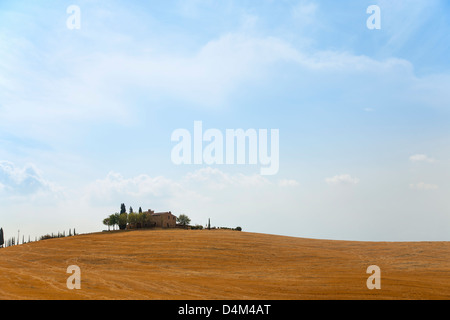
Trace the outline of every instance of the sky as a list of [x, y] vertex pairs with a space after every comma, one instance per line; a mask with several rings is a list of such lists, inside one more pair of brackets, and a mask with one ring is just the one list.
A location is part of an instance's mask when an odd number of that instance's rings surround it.
[[[79, 234], [104, 230], [103, 219], [120, 210], [120, 205], [189, 215], [193, 224], [206, 225], [210, 217], [212, 226], [242, 227], [244, 231], [310, 238], [369, 241], [450, 241], [450, 58], [450, 3], [445, 0], [420, 0], [273, 1], [269, 0], [79, 1], [0, 1], [0, 224], [7, 238], [19, 233], [27, 238], [75, 228]], [[204, 150], [214, 140], [195, 139], [195, 124], [201, 122], [203, 132], [215, 133], [214, 147], [220, 133], [225, 140], [227, 130], [278, 133], [278, 143], [272, 134], [265, 146], [258, 134], [258, 149], [278, 150], [278, 168], [274, 174], [261, 175], [264, 162], [258, 152], [256, 163], [175, 163], [172, 153], [178, 142], [171, 136], [180, 129], [191, 134], [191, 147], [200, 145]], [[380, 29], [369, 29], [367, 8], [373, 4], [380, 8]], [[249, 158], [253, 151], [249, 141], [246, 151]]]

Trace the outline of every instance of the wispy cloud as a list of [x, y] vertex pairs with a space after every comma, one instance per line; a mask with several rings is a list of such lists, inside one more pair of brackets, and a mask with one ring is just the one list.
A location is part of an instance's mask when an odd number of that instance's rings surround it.
[[226, 188], [246, 188], [248, 189], [272, 185], [267, 179], [258, 174], [252, 175], [245, 175], [240, 173], [234, 174], [226, 173], [218, 169], [214, 169], [208, 167], [188, 173], [178, 180], [169, 179], [163, 176], [153, 177], [143, 174], [133, 177], [126, 178], [122, 174], [114, 172], [110, 172], [105, 178], [97, 180], [88, 185], [85, 192], [85, 196], [89, 199], [95, 200], [94, 202], [102, 201], [103, 203], [115, 200], [119, 197], [123, 197], [139, 199], [148, 198], [159, 199], [177, 198], [181, 195], [188, 195], [194, 198], [205, 200], [204, 195], [205, 191], [218, 190], [222, 190]]
[[438, 185], [421, 182], [417, 183], [414, 183], [409, 185], [410, 190], [411, 189], [418, 190], [435, 190], [439, 189], [439, 187]]
[[419, 162], [434, 163], [435, 161], [435, 159], [428, 156], [424, 154], [415, 154], [417, 155], [413, 155], [409, 158], [411, 162]]
[[48, 195], [52, 197], [60, 194], [61, 190], [56, 184], [44, 178], [42, 173], [34, 164], [27, 164], [23, 167], [17, 167], [14, 163], [7, 161], [0, 161], [0, 196], [10, 198], [23, 198], [27, 197]]
[[359, 179], [351, 176], [352, 175], [347, 174], [343, 174], [341, 175], [337, 175], [333, 177], [327, 178], [325, 180], [327, 184], [332, 186], [345, 185], [357, 185], [360, 181]]
[[283, 179], [279, 181], [278, 184], [281, 187], [296, 187], [300, 185], [298, 181], [291, 179]]

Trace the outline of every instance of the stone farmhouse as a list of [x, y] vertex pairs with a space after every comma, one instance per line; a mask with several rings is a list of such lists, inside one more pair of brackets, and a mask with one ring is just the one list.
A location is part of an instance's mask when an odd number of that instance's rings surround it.
[[166, 212], [156, 212], [150, 209], [144, 213], [148, 218], [144, 225], [141, 225], [141, 223], [133, 224], [129, 224], [127, 228], [129, 229], [150, 228], [176, 228], [177, 225], [176, 222], [177, 217], [170, 212], [172, 211]]

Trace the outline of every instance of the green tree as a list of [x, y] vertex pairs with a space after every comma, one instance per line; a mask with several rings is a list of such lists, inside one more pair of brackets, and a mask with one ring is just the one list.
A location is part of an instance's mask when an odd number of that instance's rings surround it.
[[187, 215], [181, 214], [176, 220], [178, 221], [176, 222], [183, 226], [188, 226], [191, 221], [191, 220]]
[[115, 230], [115, 226], [119, 224], [119, 213], [114, 213], [116, 214], [111, 214], [109, 217], [111, 227], [112, 226], [113, 226], [113, 230]]
[[4, 229], [0, 228], [0, 248], [2, 248], [4, 244], [4, 237], [3, 230]]
[[128, 223], [134, 225], [136, 225], [137, 224], [138, 216], [136, 213], [133, 212], [128, 215]]
[[120, 214], [126, 213], [126, 207], [124, 203], [121, 204]]
[[143, 212], [141, 207], [139, 207], [139, 213], [142, 213]]
[[148, 212], [147, 212], [140, 213], [143, 215], [143, 219], [144, 227], [150, 227], [152, 226], [151, 221], [151, 216]]
[[118, 225], [120, 230], [125, 230], [127, 226], [127, 223], [128, 217], [126, 213], [122, 213], [124, 214], [120, 214], [118, 220]]
[[133, 209], [130, 205], [129, 212], [129, 213], [133, 213]]
[[137, 223], [139, 223], [142, 229], [143, 227], [144, 229], [145, 221], [145, 217], [143, 213], [139, 213], [137, 216]]
[[110, 225], [111, 227], [110, 218], [109, 216], [108, 218], [106, 218], [103, 220], [103, 224], [107, 226], [108, 226], [108, 231], [110, 231]]

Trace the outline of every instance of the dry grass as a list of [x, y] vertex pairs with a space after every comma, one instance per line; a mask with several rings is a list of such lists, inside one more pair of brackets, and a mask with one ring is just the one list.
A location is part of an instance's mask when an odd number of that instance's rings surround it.
[[[155, 230], [85, 235], [42, 241], [0, 250], [0, 299], [239, 299], [262, 299], [267, 300], [296, 299], [450, 299], [450, 242], [392, 243], [373, 243], [315, 240], [231, 231]], [[381, 269], [382, 290], [368, 290], [366, 286], [366, 268], [371, 265], [378, 265]], [[66, 270], [69, 265], [78, 265], [81, 269], [81, 290], [68, 290], [66, 286], [67, 275]]]

